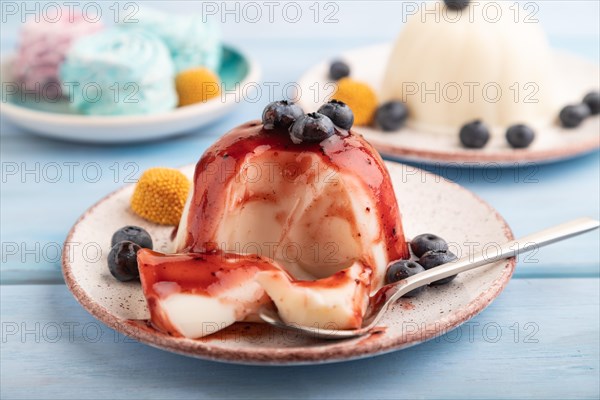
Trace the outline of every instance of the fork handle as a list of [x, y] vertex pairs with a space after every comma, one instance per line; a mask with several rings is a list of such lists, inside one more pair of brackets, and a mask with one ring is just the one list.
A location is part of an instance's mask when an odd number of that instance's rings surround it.
[[496, 250], [495, 254], [489, 254], [483, 251], [466, 256], [454, 262], [447, 263], [412, 276], [397, 283], [398, 290], [386, 299], [387, 306], [405, 294], [414, 289], [444, 278], [504, 259], [510, 258], [523, 253], [593, 230], [599, 228], [599, 221], [591, 218], [581, 218], [559, 225], [555, 226], [521, 238], [507, 242], [502, 245], [488, 247]]

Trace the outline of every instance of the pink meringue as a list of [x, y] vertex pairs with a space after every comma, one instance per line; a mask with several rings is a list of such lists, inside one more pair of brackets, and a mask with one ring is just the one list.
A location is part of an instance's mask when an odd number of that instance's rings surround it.
[[66, 9], [61, 9], [61, 15], [56, 20], [50, 21], [43, 18], [31, 19], [24, 24], [20, 33], [19, 44], [16, 57], [13, 62], [13, 72], [16, 80], [21, 86], [22, 90], [38, 92], [49, 98], [56, 98], [62, 93], [59, 75], [60, 67], [72, 43], [79, 38], [101, 30], [103, 26], [102, 22], [84, 18], [83, 14], [70, 12]]

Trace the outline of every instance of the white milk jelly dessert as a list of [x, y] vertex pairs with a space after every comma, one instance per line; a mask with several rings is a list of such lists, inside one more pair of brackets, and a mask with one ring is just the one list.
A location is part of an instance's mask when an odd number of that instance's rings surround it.
[[347, 329], [360, 327], [371, 294], [383, 286], [388, 263], [410, 257], [403, 231], [401, 217], [390, 178], [380, 156], [362, 137], [351, 130], [353, 115], [345, 104], [335, 101], [316, 113], [306, 114], [292, 102], [280, 101], [266, 107], [262, 121], [252, 121], [233, 129], [208, 149], [197, 163], [190, 193], [174, 238], [173, 254], [163, 254], [147, 249], [137, 251], [139, 274], [154, 326], [173, 335], [194, 338], [204, 336], [239, 321], [255, 321], [259, 308], [273, 302], [283, 320], [289, 323]]
[[527, 13], [520, 8], [520, 18], [515, 22], [515, 6], [512, 2], [462, 1], [456, 8], [451, 1], [422, 4], [415, 14], [409, 15], [394, 45], [388, 63], [381, 90], [381, 101], [403, 100], [410, 111], [409, 124], [417, 129], [453, 135], [465, 124], [477, 119], [484, 121], [491, 129], [492, 134], [504, 134], [507, 127], [521, 122], [533, 127], [547, 126], [554, 122], [562, 103], [557, 93], [550, 48], [540, 22], [525, 20]]

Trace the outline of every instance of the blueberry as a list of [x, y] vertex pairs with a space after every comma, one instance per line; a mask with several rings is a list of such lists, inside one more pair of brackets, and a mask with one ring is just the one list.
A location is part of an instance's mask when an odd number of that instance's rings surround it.
[[479, 120], [477, 120], [466, 124], [461, 128], [459, 136], [460, 136], [460, 140], [464, 147], [469, 148], [477, 149], [482, 148], [486, 145], [490, 138], [490, 134], [488, 128]]
[[140, 227], [134, 226], [125, 226], [120, 229], [113, 234], [111, 242], [111, 246], [114, 246], [118, 243], [124, 241], [130, 241], [134, 243], [143, 248], [153, 249], [153, 243], [151, 237], [146, 230]]
[[461, 10], [468, 6], [470, 0], [444, 0], [446, 5], [449, 9], [456, 10]]
[[346, 63], [342, 61], [337, 60], [332, 62], [330, 66], [329, 73], [329, 77], [333, 80], [338, 80], [346, 77], [350, 75], [350, 67]]
[[[457, 257], [451, 252], [447, 250], [433, 250], [427, 252], [421, 256], [418, 262], [421, 266], [427, 270], [438, 266], [444, 264], [457, 260]], [[430, 284], [432, 285], [439, 285], [448, 283], [454, 279], [456, 275], [451, 276], [436, 281]]]
[[559, 118], [563, 127], [568, 128], [574, 128], [580, 125], [582, 121], [590, 115], [590, 108], [585, 104], [579, 104], [575, 105], [567, 105], [560, 111]]
[[335, 130], [334, 124], [329, 117], [319, 113], [311, 113], [301, 117], [294, 123], [290, 129], [291, 140], [296, 144], [304, 142], [320, 142], [323, 140], [328, 138], [334, 134]]
[[413, 253], [417, 257], [422, 257], [426, 252], [434, 250], [440, 250], [445, 251], [449, 248], [445, 240], [433, 234], [426, 233], [416, 236], [410, 243], [410, 247]]
[[318, 113], [322, 114], [330, 118], [334, 125], [346, 130], [350, 130], [354, 122], [354, 115], [351, 109], [344, 102], [337, 100], [333, 99], [319, 108]]
[[408, 116], [408, 110], [405, 104], [400, 101], [390, 101], [385, 103], [378, 108], [376, 112], [375, 119], [378, 125], [385, 131], [393, 131], [401, 128], [404, 124]]
[[114, 245], [111, 249], [108, 256], [108, 266], [111, 273], [116, 279], [123, 282], [133, 280], [139, 278], [139, 273], [137, 261], [137, 253], [141, 248], [140, 246], [130, 241], [123, 241]]
[[280, 100], [268, 104], [263, 111], [262, 120], [265, 129], [271, 129], [280, 128], [287, 129], [299, 118], [304, 114], [303, 110], [296, 104], [287, 100]]
[[[414, 261], [406, 260], [400, 260], [396, 261], [389, 265], [386, 273], [385, 280], [386, 284], [394, 283], [412, 276], [425, 271], [425, 270], [421, 265]], [[421, 286], [405, 294], [404, 297], [413, 297], [419, 294], [424, 290], [425, 286]]]
[[506, 138], [509, 144], [514, 148], [527, 148], [533, 141], [535, 137], [535, 133], [532, 129], [525, 125], [521, 124], [510, 126], [506, 133]]
[[583, 103], [585, 103], [588, 107], [590, 109], [591, 115], [596, 115], [600, 113], [600, 92], [595, 91], [597, 92], [591, 92], [586, 95], [583, 99]]

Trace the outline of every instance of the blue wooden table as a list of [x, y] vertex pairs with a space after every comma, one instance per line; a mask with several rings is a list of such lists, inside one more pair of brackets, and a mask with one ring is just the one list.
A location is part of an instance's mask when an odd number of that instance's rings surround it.
[[[519, 265], [514, 278], [496, 301], [470, 323], [435, 340], [407, 350], [365, 360], [330, 365], [280, 368], [235, 366], [186, 358], [139, 344], [107, 328], [85, 312], [65, 288], [60, 272], [59, 253], [68, 229], [85, 209], [109, 192], [138, 177], [145, 168], [159, 165], [176, 166], [195, 162], [209, 144], [231, 127], [260, 115], [264, 102], [241, 105], [234, 114], [200, 132], [170, 140], [124, 146], [92, 146], [44, 139], [22, 131], [3, 120], [0, 127], [2, 169], [1, 220], [2, 259], [0, 292], [2, 325], [0, 398], [331, 398], [599, 398], [599, 344], [600, 336], [599, 235], [595, 232], [539, 251], [537, 262]], [[500, 179], [489, 179], [484, 170], [437, 169], [433, 171], [459, 182], [495, 206], [519, 236], [579, 216], [599, 217], [600, 156], [598, 152], [580, 158], [550, 165], [528, 165], [502, 170]], [[339, 51], [376, 41], [369, 39], [344, 40], [333, 38], [309, 41], [289, 38], [284, 40], [241, 39], [237, 42], [256, 57], [262, 65], [270, 82], [292, 82], [310, 65]], [[598, 62], [598, 36], [573, 39], [561, 36], [551, 38], [555, 46], [568, 48]], [[56, 166], [62, 175], [56, 180]]]

